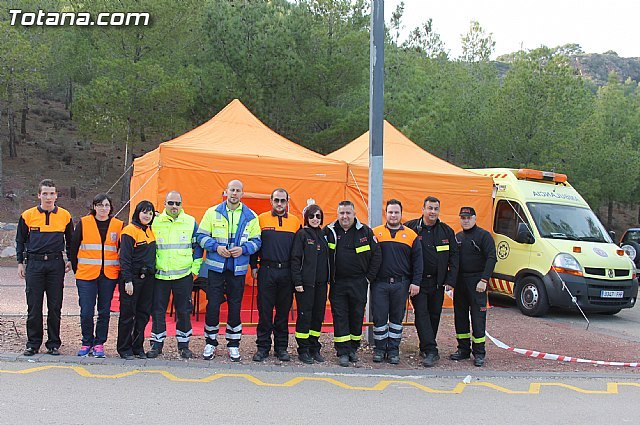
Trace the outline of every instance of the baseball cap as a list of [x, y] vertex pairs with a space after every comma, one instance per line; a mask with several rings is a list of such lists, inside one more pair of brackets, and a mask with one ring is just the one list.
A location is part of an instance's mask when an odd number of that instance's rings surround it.
[[459, 215], [462, 216], [475, 216], [476, 214], [475, 209], [472, 207], [461, 207]]

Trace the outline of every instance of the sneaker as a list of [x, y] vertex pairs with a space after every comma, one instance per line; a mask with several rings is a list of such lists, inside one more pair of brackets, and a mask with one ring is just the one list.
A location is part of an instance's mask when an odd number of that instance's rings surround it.
[[388, 356], [388, 362], [393, 365], [396, 365], [400, 363], [400, 359], [399, 355], [395, 354], [393, 354]]
[[325, 358], [321, 355], [319, 351], [317, 351], [311, 353], [311, 356], [315, 362], [321, 363], [325, 362]]
[[276, 351], [276, 356], [279, 361], [286, 362], [290, 361], [290, 357], [289, 353], [285, 350], [281, 350], [277, 352]]
[[203, 358], [206, 360], [210, 360], [214, 358], [216, 349], [216, 346], [215, 346], [211, 344], [206, 344], [203, 353]]
[[47, 354], [54, 356], [58, 356], [60, 355], [59, 348], [55, 347], [51, 348], [48, 348], [47, 350]]
[[121, 358], [125, 360], [134, 360], [135, 358], [135, 356], [131, 353], [127, 353], [125, 354], [121, 354]]
[[77, 356], [82, 357], [86, 357], [91, 353], [92, 349], [92, 347], [88, 345], [82, 345], [80, 349], [77, 353]]
[[308, 352], [303, 352], [298, 355], [299, 359], [302, 363], [309, 364], [313, 364], [314, 362], [313, 358], [311, 356]]
[[348, 355], [350, 361], [354, 363], [358, 362], [359, 360], [359, 358], [356, 352], [350, 352]]
[[425, 367], [433, 367], [435, 364], [440, 358], [439, 354], [434, 353], [430, 353], [428, 354], [427, 354], [422, 364]]
[[380, 363], [384, 360], [385, 354], [385, 353], [377, 351], [375, 351], [373, 357], [372, 361], [376, 363]]
[[468, 359], [470, 358], [470, 353], [465, 351], [459, 350], [457, 350], [457, 351], [453, 353], [448, 357], [452, 360], [456, 361]]
[[239, 347], [228, 347], [228, 351], [231, 361], [235, 362], [239, 362], [241, 359], [239, 349]]
[[338, 362], [341, 367], [350, 367], [349, 356], [346, 354], [344, 355], [339, 356]]
[[105, 358], [104, 346], [101, 344], [100, 344], [93, 347], [93, 354], [94, 358]]
[[193, 358], [193, 353], [188, 347], [184, 347], [179, 349], [180, 357], [184, 359], [189, 359]]
[[154, 346], [146, 353], [147, 358], [152, 358], [150, 359], [157, 358], [161, 353], [162, 355], [162, 348], [159, 348]]
[[133, 353], [135, 354], [133, 355], [139, 359], [147, 359], [147, 354], [143, 351], [137, 353]]
[[251, 359], [255, 362], [261, 362], [265, 360], [265, 359], [269, 357], [269, 352], [267, 351], [258, 350]]
[[30, 347], [28, 347], [24, 350], [23, 355], [26, 356], [32, 356], [38, 353], [38, 350], [34, 348]]

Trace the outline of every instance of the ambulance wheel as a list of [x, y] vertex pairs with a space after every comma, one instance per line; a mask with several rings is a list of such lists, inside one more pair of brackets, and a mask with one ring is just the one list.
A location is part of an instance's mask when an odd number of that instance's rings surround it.
[[550, 307], [546, 290], [542, 281], [538, 278], [534, 276], [526, 276], [517, 282], [516, 287], [516, 303], [521, 312], [525, 315], [539, 317], [544, 316], [548, 311]]

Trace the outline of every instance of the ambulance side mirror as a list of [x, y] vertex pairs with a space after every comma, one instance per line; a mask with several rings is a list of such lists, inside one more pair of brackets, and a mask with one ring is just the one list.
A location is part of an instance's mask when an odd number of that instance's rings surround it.
[[519, 223], [516, 238], [516, 242], [526, 244], [532, 244], [536, 241], [532, 233], [528, 227], [525, 223]]

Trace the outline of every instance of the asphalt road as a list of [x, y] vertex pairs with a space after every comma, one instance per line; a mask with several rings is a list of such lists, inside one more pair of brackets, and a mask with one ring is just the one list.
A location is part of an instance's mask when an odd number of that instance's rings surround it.
[[[640, 342], [640, 307], [636, 306], [630, 309], [624, 309], [619, 313], [615, 315], [607, 315], [595, 313], [585, 313], [589, 322], [589, 330], [603, 333], [636, 342]], [[575, 327], [583, 329], [587, 327], [587, 322], [578, 310], [571, 311], [553, 308], [549, 312], [544, 318], [544, 320], [566, 324]], [[491, 303], [515, 309], [518, 310], [514, 300], [505, 296], [491, 295]]]
[[[120, 423], [152, 424], [177, 422], [184, 423], [329, 424], [333, 423], [370, 424], [434, 423], [519, 424], [561, 423], [565, 424], [632, 423], [640, 419], [637, 402], [640, 396], [640, 383], [617, 376], [598, 378], [511, 377], [507, 375], [471, 378], [469, 385], [464, 385], [459, 377], [401, 377], [358, 375], [305, 375], [297, 373], [226, 370], [172, 366], [162, 368], [163, 374], [149, 369], [137, 370], [135, 366], [85, 365], [52, 365], [17, 362], [0, 362], [0, 424], [33, 423], [61, 424]], [[217, 372], [232, 375], [213, 377]]]
[[[20, 279], [17, 274], [17, 266], [13, 267], [0, 266], [0, 314], [17, 315], [25, 315], [27, 309], [25, 295], [25, 283], [24, 279]], [[79, 315], [79, 307], [77, 299], [77, 290], [75, 283], [74, 274], [72, 272], [65, 274], [65, 280], [62, 315]], [[46, 301], [44, 309], [46, 313]]]

